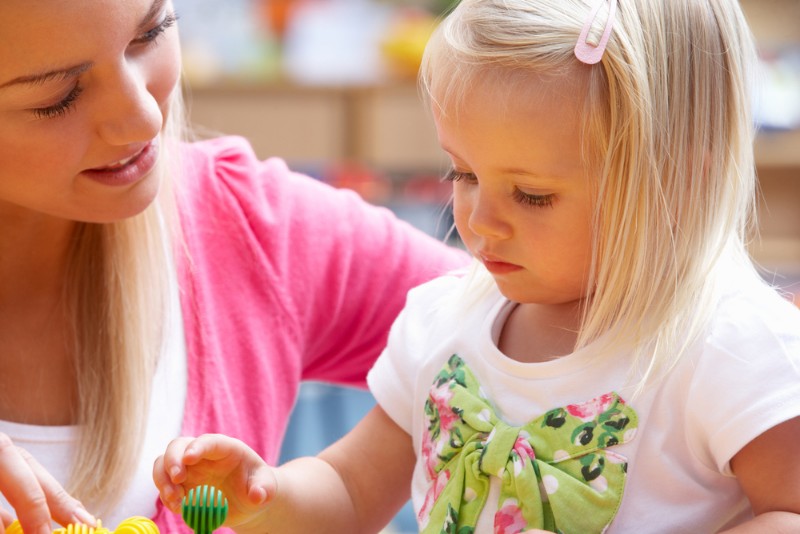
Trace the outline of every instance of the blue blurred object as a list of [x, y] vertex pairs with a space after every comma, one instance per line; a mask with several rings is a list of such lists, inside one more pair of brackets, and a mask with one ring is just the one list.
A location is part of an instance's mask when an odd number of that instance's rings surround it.
[[[316, 382], [307, 382], [301, 385], [296, 405], [289, 422], [280, 458], [280, 463], [302, 456], [315, 455], [348, 432], [376, 403], [368, 391], [340, 387]], [[416, 227], [443, 240], [452, 226], [452, 213], [449, 205], [405, 198], [393, 200], [389, 206], [398, 217], [407, 221]], [[410, 500], [394, 518], [388, 530], [394, 534], [407, 534], [419, 532]]]
[[[315, 455], [328, 445], [341, 437], [351, 428], [376, 404], [370, 392], [312, 382], [302, 384], [297, 402], [288, 427], [281, 454], [280, 463], [302, 456]], [[409, 501], [391, 522], [390, 529], [392, 533], [417, 533], [417, 526], [412, 506]]]

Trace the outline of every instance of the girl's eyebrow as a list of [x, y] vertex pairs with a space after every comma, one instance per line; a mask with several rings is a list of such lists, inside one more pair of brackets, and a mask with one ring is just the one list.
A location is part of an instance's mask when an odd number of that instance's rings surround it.
[[[91, 62], [85, 62], [80, 64], [61, 69], [54, 70], [30, 75], [21, 76], [0, 84], [0, 90], [15, 85], [40, 85], [54, 81], [62, 81], [76, 77], [90, 69], [94, 64]], [[150, 7], [138, 26], [138, 31], [144, 30], [163, 8], [166, 0], [154, 0]]]
[[88, 70], [93, 66], [93, 62], [85, 62], [80, 64], [62, 69], [58, 69], [41, 73], [21, 76], [0, 84], [0, 89], [15, 85], [40, 85], [54, 81], [61, 81], [76, 77]]

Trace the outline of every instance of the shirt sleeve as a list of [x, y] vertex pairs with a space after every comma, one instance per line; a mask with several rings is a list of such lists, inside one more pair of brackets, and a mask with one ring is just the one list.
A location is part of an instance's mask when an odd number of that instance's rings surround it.
[[773, 427], [800, 415], [800, 312], [774, 293], [756, 301], [750, 300], [725, 303], [729, 307], [737, 307], [738, 311], [726, 310], [706, 340], [704, 352], [694, 368], [687, 406], [688, 435], [692, 447], [698, 456], [707, 466], [731, 476], [730, 461], [736, 453], [756, 437]]
[[353, 191], [335, 188], [307, 176], [290, 171], [280, 159], [257, 161], [251, 151], [233, 164], [246, 167], [229, 172], [227, 182], [248, 222], [248, 229], [262, 250], [261, 258], [282, 304], [277, 312], [286, 314], [303, 356], [301, 378], [364, 387], [367, 372], [385, 345], [390, 326], [403, 306], [409, 289], [468, 262], [467, 254], [431, 237], [400, 220], [388, 209], [370, 205]]
[[419, 400], [418, 381], [422, 368], [435, 356], [438, 345], [445, 342], [456, 330], [457, 315], [452, 308], [459, 291], [459, 276], [455, 274], [440, 277], [412, 290], [409, 294], [407, 304], [391, 328], [388, 343], [368, 375], [368, 386], [377, 402], [392, 420], [412, 436], [414, 423], [414, 402]]

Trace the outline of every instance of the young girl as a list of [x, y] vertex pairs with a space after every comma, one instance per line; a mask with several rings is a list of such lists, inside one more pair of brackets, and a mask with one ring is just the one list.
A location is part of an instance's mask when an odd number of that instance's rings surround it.
[[291, 171], [278, 158], [260, 162], [244, 139], [227, 138], [180, 144], [173, 122], [179, 122], [179, 52], [175, 13], [170, 0], [1, 0], [0, 9], [0, 531], [17, 515], [26, 533], [52, 532], [51, 517], [61, 523], [93, 521], [72, 495], [78, 498], [110, 528], [131, 515], [153, 516], [163, 533], [181, 532], [183, 521], [161, 508], [151, 477], [153, 461], [172, 438], [188, 433], [223, 432], [245, 439], [264, 457], [274, 462], [301, 379], [362, 385], [410, 288], [467, 261], [464, 255], [398, 221], [387, 210], [368, 206], [353, 193], [334, 189]]
[[422, 533], [468, 533], [793, 532], [800, 531], [800, 461], [795, 453], [800, 435], [800, 312], [760, 280], [745, 250], [755, 192], [749, 84], [754, 64], [754, 45], [736, 0], [463, 0], [442, 24], [428, 46], [422, 72], [442, 146], [451, 159], [456, 227], [477, 262], [467, 277], [446, 276], [413, 290], [368, 381], [379, 404], [350, 434], [318, 456], [271, 469], [243, 444], [221, 436], [176, 439], [155, 465], [154, 477], [166, 505], [178, 511], [180, 497], [195, 484], [210, 483], [224, 490], [233, 506], [228, 524], [238, 532], [376, 532], [411, 493]]

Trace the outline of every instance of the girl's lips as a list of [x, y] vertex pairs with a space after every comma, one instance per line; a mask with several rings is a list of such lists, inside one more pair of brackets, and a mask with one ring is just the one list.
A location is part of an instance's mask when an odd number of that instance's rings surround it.
[[514, 264], [503, 262], [494, 261], [490, 261], [484, 260], [483, 263], [486, 268], [490, 273], [498, 275], [511, 273], [522, 269], [522, 267]]
[[145, 145], [141, 151], [136, 154], [105, 167], [100, 167], [83, 171], [82, 175], [94, 181], [105, 185], [114, 186], [123, 186], [132, 184], [137, 182], [149, 173], [153, 168], [157, 162], [159, 145], [156, 139]]
[[480, 258], [483, 264], [490, 273], [495, 274], [508, 274], [522, 269], [522, 267], [518, 265], [502, 261], [496, 258], [480, 255]]

